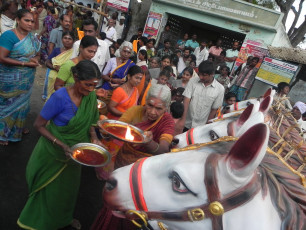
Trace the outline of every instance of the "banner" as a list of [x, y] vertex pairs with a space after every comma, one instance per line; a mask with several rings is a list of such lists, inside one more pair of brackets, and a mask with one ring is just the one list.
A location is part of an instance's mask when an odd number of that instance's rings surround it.
[[263, 62], [256, 76], [256, 80], [257, 79], [271, 85], [276, 86], [277, 86], [278, 83], [283, 82], [290, 83], [291, 79], [295, 76], [296, 72], [298, 69], [298, 65], [294, 65], [286, 62], [271, 58], [267, 57], [266, 57]]
[[240, 65], [246, 62], [248, 57], [251, 56], [260, 58], [260, 59], [256, 67], [259, 68], [262, 62], [264, 57], [268, 55], [268, 51], [266, 48], [262, 47], [262, 43], [250, 40], [248, 40], [242, 44], [241, 48], [232, 70], [232, 74]]
[[128, 11], [130, 0], [108, 0], [107, 5], [114, 8], [124, 12], [128, 12]]
[[162, 14], [150, 11], [148, 15], [144, 30], [143, 35], [144, 36], [149, 38], [153, 38], [156, 39], [158, 34], [158, 33], [161, 23], [163, 15]]

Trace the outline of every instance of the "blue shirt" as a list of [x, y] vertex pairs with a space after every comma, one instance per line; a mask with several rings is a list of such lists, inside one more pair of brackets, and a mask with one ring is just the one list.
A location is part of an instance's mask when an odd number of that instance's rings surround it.
[[187, 40], [186, 44], [185, 42], [185, 47], [190, 47], [194, 49], [198, 47], [199, 47], [199, 43], [196, 41], [191, 40]]
[[77, 112], [78, 108], [72, 101], [65, 87], [63, 87], [53, 93], [50, 98], [46, 103], [40, 113], [40, 114], [44, 119], [49, 120], [53, 120], [54, 124], [58, 126], [64, 126], [68, 124], [70, 120], [74, 117]]

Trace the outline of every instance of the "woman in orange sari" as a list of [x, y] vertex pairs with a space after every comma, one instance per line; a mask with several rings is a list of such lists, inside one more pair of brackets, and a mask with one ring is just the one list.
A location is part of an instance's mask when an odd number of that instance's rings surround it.
[[127, 75], [127, 82], [118, 87], [114, 90], [110, 101], [108, 105], [108, 111], [109, 111], [107, 116], [109, 119], [113, 119], [118, 120], [125, 111], [131, 107], [137, 105], [137, 100], [138, 102], [139, 95], [137, 87], [142, 80], [143, 76], [143, 72], [141, 68], [138, 66], [134, 65], [128, 70]]
[[[174, 130], [174, 121], [170, 114], [167, 111], [170, 105], [171, 99], [171, 91], [167, 85], [153, 84], [147, 95], [146, 105], [141, 107], [141, 105], [132, 107], [125, 112], [118, 120], [129, 123], [147, 132], [147, 137], [151, 140], [144, 144], [135, 145], [125, 143], [119, 151], [116, 157], [115, 164], [115, 169], [128, 165], [135, 162], [139, 159], [144, 157], [148, 157], [169, 152], [171, 142], [173, 138]], [[91, 230], [133, 230], [138, 228], [132, 224], [129, 220], [116, 217], [108, 207], [104, 206], [100, 212], [95, 222], [91, 228]]]

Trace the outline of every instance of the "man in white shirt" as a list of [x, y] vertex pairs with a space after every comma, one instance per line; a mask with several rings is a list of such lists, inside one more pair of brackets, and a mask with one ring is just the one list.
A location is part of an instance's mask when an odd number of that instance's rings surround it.
[[182, 130], [184, 126], [186, 131], [187, 130], [201, 125], [205, 125], [209, 120], [215, 117], [218, 108], [222, 106], [224, 94], [224, 88], [219, 82], [214, 79], [214, 68], [213, 63], [207, 61], [203, 61], [199, 66], [199, 76], [190, 79], [186, 88], [183, 94], [184, 98], [184, 113], [182, 117], [176, 124], [178, 129]]
[[[104, 41], [99, 39], [97, 39], [99, 46], [97, 51], [95, 55], [91, 60], [97, 64], [101, 72], [102, 72], [104, 66], [106, 62], [110, 59], [109, 48], [108, 44]], [[97, 34], [98, 24], [94, 20], [88, 19], [83, 22], [83, 27], [84, 35], [97, 37]], [[71, 58], [77, 57], [79, 53], [79, 48], [81, 40], [79, 40], [74, 43], [73, 48], [73, 53]]]
[[105, 40], [108, 44], [110, 46], [114, 43], [112, 42], [116, 42], [117, 38], [117, 35], [115, 27], [114, 29], [115, 21], [116, 20], [110, 19], [109, 18], [108, 24], [108, 28], [107, 26], [104, 32], [106, 33], [106, 38]]
[[197, 67], [201, 64], [200, 63], [208, 59], [209, 53], [209, 52], [206, 47], [206, 42], [204, 41], [202, 41], [199, 47], [196, 47], [194, 51], [194, 55], [196, 56], [196, 65]]
[[183, 56], [179, 58], [178, 67], [177, 65], [178, 74], [181, 74], [182, 72], [187, 66], [186, 64], [189, 57], [191, 53], [191, 51], [189, 47], [187, 47], [184, 49]]
[[124, 29], [124, 25], [125, 17], [121, 16], [119, 22], [120, 23], [117, 23], [115, 27], [117, 35], [117, 39], [121, 39], [122, 38], [122, 34]]
[[238, 56], [239, 51], [238, 50], [239, 44], [238, 42], [234, 42], [232, 47], [233, 48], [226, 51], [226, 56], [225, 58], [226, 64], [230, 69], [231, 70], [235, 61]]
[[0, 16], [0, 35], [6, 31], [14, 28], [16, 23], [16, 21], [15, 23], [16, 13], [18, 9], [18, 4], [16, 0], [10, 1], [6, 0], [8, 1], [3, 1], [2, 6], [2, 12]]

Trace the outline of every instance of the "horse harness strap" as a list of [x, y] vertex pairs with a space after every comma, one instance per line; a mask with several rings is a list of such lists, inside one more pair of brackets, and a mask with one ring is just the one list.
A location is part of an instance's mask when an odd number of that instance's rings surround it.
[[[147, 219], [167, 220], [172, 221], [200, 221], [205, 218], [209, 218], [212, 220], [213, 230], [223, 230], [222, 215], [226, 212], [238, 207], [246, 203], [252, 199], [260, 190], [260, 184], [257, 175], [254, 175], [250, 182], [244, 186], [221, 198], [221, 194], [217, 184], [216, 170], [217, 166], [219, 160], [222, 156], [218, 154], [211, 154], [206, 161], [205, 170], [205, 176], [204, 180], [206, 187], [208, 195], [208, 203], [202, 205], [198, 207], [193, 207], [183, 211], [176, 212], [172, 212], [160, 211], [161, 212], [148, 211], [146, 205], [145, 208], [138, 208], [142, 205], [136, 205], [135, 200], [134, 201], [136, 207], [139, 212]], [[133, 219], [140, 219], [135, 215], [128, 215], [127, 218], [132, 220]], [[141, 165], [145, 159], [143, 159], [135, 163], [136, 164]], [[134, 200], [134, 194], [135, 190], [134, 188], [132, 194]], [[141, 199], [139, 199], [138, 203], [142, 203]], [[141, 195], [143, 195], [142, 192], [142, 185], [141, 188]], [[131, 175], [132, 173], [135, 170], [131, 170]], [[144, 198], [142, 198], [144, 203]]]
[[189, 129], [186, 133], [186, 137], [187, 145], [195, 144], [194, 143], [194, 139], [193, 134], [194, 128]]
[[142, 184], [141, 174], [142, 166], [144, 162], [147, 158], [142, 158], [135, 162], [130, 171], [129, 181], [130, 185], [130, 188], [131, 192], [135, 207], [137, 211], [141, 210], [142, 211], [148, 211], [145, 200], [144, 200]]
[[235, 102], [234, 105], [234, 111], [238, 111], [239, 110], [238, 103], [239, 102]]

